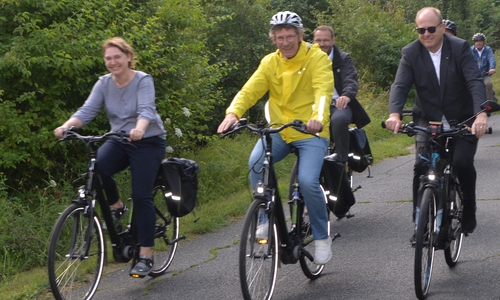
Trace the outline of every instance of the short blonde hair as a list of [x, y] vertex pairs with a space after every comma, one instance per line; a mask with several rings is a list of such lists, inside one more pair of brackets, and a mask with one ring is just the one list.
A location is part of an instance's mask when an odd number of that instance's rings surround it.
[[132, 47], [122, 38], [118, 37], [114, 37], [105, 41], [102, 47], [103, 55], [107, 49], [111, 47], [115, 47], [128, 56], [130, 55], [131, 59], [129, 63], [129, 68], [133, 68], [135, 65], [135, 60], [134, 51]]

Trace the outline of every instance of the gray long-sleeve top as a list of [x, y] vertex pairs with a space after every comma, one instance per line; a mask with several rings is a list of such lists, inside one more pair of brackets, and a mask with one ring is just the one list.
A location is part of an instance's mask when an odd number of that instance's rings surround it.
[[122, 88], [118, 88], [112, 79], [111, 74], [101, 76], [94, 86], [91, 93], [85, 102], [72, 117], [80, 119], [85, 126], [98, 115], [104, 105], [112, 131], [124, 131], [128, 133], [135, 127], [138, 119], [147, 119], [150, 123], [143, 138], [158, 136], [165, 139], [166, 133], [161, 118], [156, 110], [155, 101], [155, 94], [153, 78], [148, 74], [137, 70], [135, 75], [131, 82]]

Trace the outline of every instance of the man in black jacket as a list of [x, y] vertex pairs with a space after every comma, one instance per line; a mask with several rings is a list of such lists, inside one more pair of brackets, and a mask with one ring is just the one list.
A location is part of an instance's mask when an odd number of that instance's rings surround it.
[[[407, 45], [402, 50], [402, 55], [394, 82], [391, 87], [389, 103], [389, 117], [386, 121], [386, 128], [397, 133], [402, 123], [401, 116], [410, 89], [415, 86], [417, 95], [413, 109], [413, 115], [415, 123], [420, 126], [428, 126], [430, 121], [441, 121], [445, 129], [452, 122], [462, 122], [481, 110], [480, 106], [486, 99], [486, 90], [478, 67], [466, 41], [445, 33], [446, 26], [442, 21], [442, 14], [437, 8], [427, 7], [420, 10], [416, 16], [418, 39]], [[476, 226], [475, 212], [476, 208], [475, 190], [476, 186], [476, 171], [474, 165], [474, 156], [476, 152], [479, 138], [483, 136], [487, 127], [487, 116], [484, 112], [468, 123], [474, 136], [454, 139], [452, 146], [454, 150], [453, 163], [464, 195], [462, 229], [463, 233], [472, 233]], [[419, 178], [422, 172], [419, 167], [419, 159], [417, 154], [414, 170], [413, 193], [414, 213], [417, 199], [419, 184]], [[417, 134], [416, 139], [416, 150], [420, 149], [428, 138], [425, 134]]]
[[356, 97], [358, 90], [358, 82], [357, 71], [354, 66], [351, 56], [347, 53], [341, 51], [335, 44], [335, 38], [333, 29], [328, 26], [319, 26], [314, 31], [314, 43], [318, 43], [322, 50], [329, 55], [333, 62], [332, 68], [334, 75], [334, 86], [335, 84], [333, 99], [331, 106], [331, 120], [330, 127], [331, 139], [335, 142], [336, 156], [333, 157], [337, 161], [345, 164], [348, 158], [349, 146], [349, 125], [354, 122], [359, 129], [366, 125], [371, 121], [368, 115], [365, 111]]

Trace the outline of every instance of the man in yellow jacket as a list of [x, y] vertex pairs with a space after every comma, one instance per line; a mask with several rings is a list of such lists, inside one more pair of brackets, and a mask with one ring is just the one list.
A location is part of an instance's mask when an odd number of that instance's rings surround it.
[[[276, 163], [288, 155], [293, 147], [298, 148], [299, 156], [298, 178], [308, 211], [315, 240], [315, 252], [314, 259], [316, 264], [326, 264], [331, 258], [331, 239], [329, 235], [328, 218], [325, 202], [319, 179], [324, 157], [329, 143], [329, 136], [330, 106], [334, 84], [331, 61], [327, 55], [316, 45], [312, 46], [303, 41], [304, 30], [301, 18], [296, 13], [285, 11], [274, 15], [270, 22], [270, 37], [278, 49], [262, 59], [258, 68], [235, 97], [226, 111], [226, 116], [219, 126], [218, 132], [222, 133], [239, 120], [250, 107], [251, 107], [269, 91], [269, 116], [271, 124], [284, 124], [299, 119], [306, 123], [308, 132], [319, 133], [320, 138], [301, 133], [292, 128], [288, 128], [273, 136], [273, 158]], [[249, 160], [251, 184], [254, 188], [263, 175], [253, 171], [261, 169], [263, 158], [263, 141], [259, 140], [253, 150]], [[261, 229], [257, 229], [257, 236]]]

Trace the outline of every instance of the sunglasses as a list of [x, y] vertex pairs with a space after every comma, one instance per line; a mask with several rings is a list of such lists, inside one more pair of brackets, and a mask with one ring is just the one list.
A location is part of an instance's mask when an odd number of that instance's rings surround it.
[[440, 24], [436, 26], [432, 26], [425, 28], [416, 28], [417, 32], [420, 34], [425, 34], [426, 30], [430, 33], [432, 34], [436, 32], [438, 26], [443, 25], [441, 24]]

